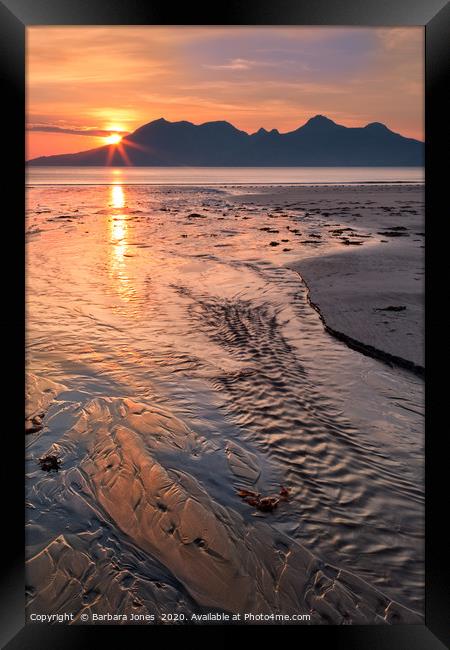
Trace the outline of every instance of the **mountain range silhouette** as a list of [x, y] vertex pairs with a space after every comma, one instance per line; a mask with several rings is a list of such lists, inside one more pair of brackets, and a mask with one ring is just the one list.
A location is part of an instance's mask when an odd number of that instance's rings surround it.
[[197, 125], [187, 121], [170, 122], [161, 118], [145, 124], [123, 138], [121, 145], [107, 145], [73, 154], [63, 154], [40, 157], [29, 161], [29, 165], [56, 166], [262, 166], [268, 167], [281, 166], [422, 166], [424, 162], [424, 143], [393, 132], [382, 123], [374, 122], [362, 127], [345, 127], [322, 115], [317, 115], [295, 130], [281, 134], [276, 128], [269, 131], [263, 128], [252, 134], [248, 134], [225, 121], [215, 121]]

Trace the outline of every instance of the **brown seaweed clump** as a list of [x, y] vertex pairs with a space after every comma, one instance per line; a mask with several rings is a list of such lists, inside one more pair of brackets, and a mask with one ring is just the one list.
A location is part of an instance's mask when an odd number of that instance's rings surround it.
[[237, 494], [247, 503], [252, 506], [263, 512], [272, 512], [278, 505], [282, 501], [287, 501], [290, 496], [290, 491], [282, 485], [279, 494], [272, 496], [263, 496], [259, 493], [244, 489], [239, 490]]

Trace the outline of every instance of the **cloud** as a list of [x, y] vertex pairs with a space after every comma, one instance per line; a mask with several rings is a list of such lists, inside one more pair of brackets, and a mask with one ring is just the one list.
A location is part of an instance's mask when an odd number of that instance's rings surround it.
[[211, 69], [220, 70], [247, 70], [259, 63], [254, 61], [250, 61], [245, 59], [241, 59], [237, 58], [232, 60], [228, 63], [222, 64], [203, 64], [203, 67]]
[[105, 137], [117, 132], [126, 134], [126, 132], [115, 130], [107, 130], [95, 128], [67, 128], [54, 125], [40, 124], [30, 124], [26, 127], [28, 131], [54, 133], [60, 133], [72, 135], [77, 135], [95, 137]]

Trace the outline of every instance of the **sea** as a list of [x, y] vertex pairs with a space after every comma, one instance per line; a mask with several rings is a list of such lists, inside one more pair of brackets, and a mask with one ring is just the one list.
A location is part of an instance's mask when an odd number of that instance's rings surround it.
[[141, 167], [137, 168], [123, 167], [118, 168], [100, 167], [27, 167], [27, 185], [106, 185], [119, 181], [128, 185], [251, 185], [344, 184], [393, 183], [424, 183], [424, 169], [420, 167], [246, 167], [239, 168], [231, 167]]

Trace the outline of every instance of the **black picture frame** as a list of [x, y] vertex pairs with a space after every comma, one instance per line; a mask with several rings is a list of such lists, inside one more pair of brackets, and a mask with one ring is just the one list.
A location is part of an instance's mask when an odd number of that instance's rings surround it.
[[270, 643], [285, 643], [281, 637], [287, 629], [276, 626], [227, 627], [223, 626], [180, 627], [78, 626], [25, 624], [23, 420], [24, 410], [25, 255], [24, 251], [25, 177], [25, 62], [25, 27], [35, 25], [135, 25], [330, 25], [391, 26], [424, 25], [426, 38], [426, 212], [428, 220], [426, 258], [426, 352], [427, 359], [426, 400], [426, 613], [424, 625], [396, 626], [296, 626], [295, 633], [296, 643], [327, 643], [331, 648], [365, 650], [391, 648], [398, 650], [438, 650], [450, 641], [448, 578], [446, 574], [448, 547], [447, 534], [439, 529], [445, 516], [446, 474], [448, 454], [444, 450], [448, 431], [439, 424], [438, 413], [445, 408], [446, 396], [438, 378], [446, 360], [440, 354], [432, 354], [431, 340], [446, 340], [433, 313], [432, 299], [438, 296], [436, 284], [446, 271], [445, 260], [434, 253], [443, 225], [435, 226], [431, 218], [438, 217], [438, 206], [444, 204], [446, 142], [448, 112], [445, 99], [450, 17], [450, 6], [443, 0], [276, 0], [232, 0], [212, 6], [189, 3], [178, 6], [159, 1], [131, 0], [0, 0], [0, 79], [5, 89], [1, 96], [4, 151], [7, 164], [3, 172], [3, 205], [11, 206], [3, 217], [4, 259], [8, 258], [3, 274], [3, 301], [9, 315], [2, 318], [3, 339], [12, 359], [5, 367], [4, 435], [9, 445], [2, 463], [7, 479], [3, 494], [3, 565], [0, 570], [1, 621], [0, 626], [1, 645], [9, 650], [37, 648], [64, 649], [106, 644], [105, 635], [113, 634], [115, 643], [130, 643], [130, 633], [146, 634], [146, 642], [193, 643], [193, 635], [201, 634], [205, 643], [226, 644], [237, 631], [241, 642], [259, 643], [254, 634]]

